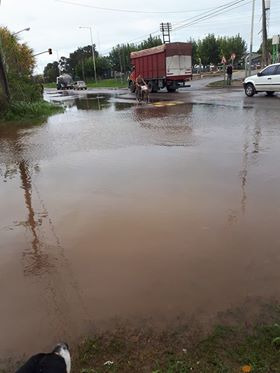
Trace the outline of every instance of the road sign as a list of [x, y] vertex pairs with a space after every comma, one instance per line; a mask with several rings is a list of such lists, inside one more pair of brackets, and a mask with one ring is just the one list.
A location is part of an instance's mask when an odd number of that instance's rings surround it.
[[234, 60], [236, 58], [236, 54], [234, 53], [232, 53], [231, 56], [231, 60]]

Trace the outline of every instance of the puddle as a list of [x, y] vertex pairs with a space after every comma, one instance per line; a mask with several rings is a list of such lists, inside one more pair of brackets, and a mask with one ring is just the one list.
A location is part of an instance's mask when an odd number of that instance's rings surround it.
[[280, 217], [279, 194], [280, 180], [277, 164], [280, 154], [279, 110], [255, 107], [249, 110], [224, 106], [194, 105], [178, 101], [177, 105], [139, 105], [125, 101], [122, 96], [88, 95], [87, 99], [75, 97], [64, 103], [68, 110], [52, 117], [41, 126], [0, 127], [0, 291], [1, 295], [0, 312], [0, 356], [10, 356], [15, 351], [28, 353], [38, 348], [38, 339], [42, 349], [60, 340], [74, 340], [98, 325], [116, 318], [130, 319], [147, 318], [169, 322], [184, 314], [204, 320], [231, 307], [236, 307], [248, 297], [266, 299], [279, 296], [279, 223]]

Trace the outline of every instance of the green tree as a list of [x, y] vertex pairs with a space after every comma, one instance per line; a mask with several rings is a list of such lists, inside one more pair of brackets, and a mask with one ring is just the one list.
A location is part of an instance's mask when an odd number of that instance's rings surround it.
[[83, 60], [76, 66], [75, 71], [75, 79], [89, 80], [93, 80], [94, 78], [94, 66], [92, 58], [91, 57]]
[[70, 59], [64, 56], [62, 56], [59, 61], [59, 70], [63, 73], [67, 73], [71, 75], [73, 75], [73, 69], [70, 63]]
[[[267, 41], [267, 45], [269, 53], [272, 55], [273, 53], [272, 38], [269, 38]], [[261, 43], [258, 51], [257, 52], [258, 54], [262, 54], [262, 43]]]
[[219, 43], [214, 34], [208, 34], [203, 40], [199, 40], [198, 43], [198, 53], [200, 57], [203, 64], [205, 65], [209, 65], [210, 63], [217, 64], [220, 62], [221, 53], [221, 49]]
[[[74, 80], [75, 79], [79, 76], [78, 70], [79, 72], [88, 59], [92, 59], [92, 46], [90, 45], [86, 45], [88, 46], [81, 47], [76, 50], [72, 53], [70, 53], [68, 61], [69, 65], [69, 69], [71, 70]], [[96, 47], [94, 43], [93, 48], [95, 60], [97, 59], [99, 54], [96, 50]], [[90, 74], [90, 76], [94, 76], [94, 68], [92, 63], [92, 71]], [[86, 76], [89, 76], [88, 73]]]
[[150, 35], [147, 39], [140, 43], [137, 48], [139, 50], [151, 48], [160, 45], [162, 45], [162, 41], [160, 37], [156, 36], [157, 37], [153, 37]]
[[200, 64], [199, 63], [199, 53], [198, 44], [195, 40], [191, 39], [189, 41], [192, 45], [192, 65]]
[[56, 77], [59, 76], [59, 64], [56, 60], [55, 62], [47, 64], [47, 65], [44, 69], [44, 74], [43, 72], [45, 82], [51, 83], [49, 82], [54, 82], [56, 81]]
[[221, 54], [229, 61], [232, 54], [233, 53], [235, 53], [236, 57], [236, 61], [240, 60], [241, 58], [245, 53], [247, 49], [246, 42], [242, 39], [240, 35], [238, 33], [238, 35], [230, 37], [219, 37], [218, 40], [219, 46], [220, 44]]
[[161, 38], [157, 37], [152, 37], [151, 34], [148, 38], [137, 45], [132, 43], [128, 44], [117, 45], [117, 46], [113, 48], [109, 55], [112, 67], [112, 69], [116, 71], [120, 71], [125, 73], [131, 70], [131, 66], [130, 57], [130, 53], [134, 51], [145, 49], [157, 46], [162, 44]]
[[6, 72], [10, 90], [11, 101], [23, 101], [30, 102], [38, 100], [41, 96], [41, 87], [32, 77], [33, 71], [35, 64], [35, 59], [33, 55], [33, 50], [24, 43], [20, 43], [18, 37], [14, 35], [5, 27], [0, 27], [0, 36], [2, 48], [2, 56]]
[[131, 67], [130, 58], [130, 53], [133, 51], [137, 50], [137, 46], [133, 44], [125, 44], [121, 45], [118, 45], [112, 49], [109, 55], [110, 60], [112, 68], [114, 71], [127, 72], [129, 71]]
[[112, 67], [110, 59], [108, 56], [98, 56], [96, 60], [96, 65], [97, 75], [102, 78], [109, 78]]

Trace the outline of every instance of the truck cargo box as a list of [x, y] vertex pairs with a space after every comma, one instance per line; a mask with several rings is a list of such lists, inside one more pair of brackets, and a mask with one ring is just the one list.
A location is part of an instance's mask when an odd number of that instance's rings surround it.
[[156, 89], [166, 87], [173, 91], [176, 90], [179, 86], [183, 86], [185, 81], [192, 79], [192, 47], [191, 43], [179, 42], [170, 43], [139, 51], [133, 52], [130, 54], [131, 62], [135, 67], [136, 76], [141, 74], [147, 82], [150, 82], [150, 86]]

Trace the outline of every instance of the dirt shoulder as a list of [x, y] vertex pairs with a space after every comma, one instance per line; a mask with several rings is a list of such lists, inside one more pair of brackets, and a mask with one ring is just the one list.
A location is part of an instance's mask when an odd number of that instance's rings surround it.
[[[258, 313], [253, 306], [255, 302], [219, 315], [219, 323], [213, 325], [209, 328], [192, 320], [178, 318], [175, 323], [163, 329], [159, 329], [148, 321], [142, 323], [141, 327], [134, 327], [127, 321], [117, 321], [113, 327], [106, 330], [91, 330], [88, 336], [75, 345], [71, 345], [72, 367], [72, 373], [101, 373], [112, 372], [129, 373], [133, 372], [154, 373], [183, 373], [187, 372], [206, 373], [230, 373], [247, 372], [268, 373], [279, 372], [280, 360], [280, 326], [278, 322], [280, 315], [280, 307], [279, 303], [263, 304], [258, 307]], [[6, 366], [0, 359], [0, 373], [7, 373], [14, 372], [17, 367], [21, 365], [20, 361], [6, 361]]]

